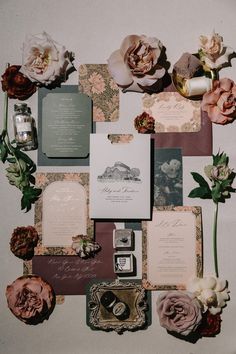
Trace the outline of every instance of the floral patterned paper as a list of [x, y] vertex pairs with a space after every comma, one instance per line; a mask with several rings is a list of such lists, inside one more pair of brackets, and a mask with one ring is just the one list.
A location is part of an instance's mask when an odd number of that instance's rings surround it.
[[119, 89], [115, 82], [108, 72], [107, 64], [84, 64], [79, 66], [79, 91], [87, 95], [92, 98], [93, 102], [93, 121], [98, 122], [110, 122], [117, 121], [119, 117]]

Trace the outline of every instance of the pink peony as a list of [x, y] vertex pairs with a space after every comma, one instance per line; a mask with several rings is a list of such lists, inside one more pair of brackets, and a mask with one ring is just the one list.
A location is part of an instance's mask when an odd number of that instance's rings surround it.
[[202, 104], [201, 106], [203, 111], [207, 112], [210, 119], [213, 123], [222, 124], [226, 124], [231, 122], [235, 119], [236, 115], [236, 87], [235, 82], [227, 78], [222, 78], [224, 79], [217, 80], [213, 82], [213, 86], [212, 90], [208, 91], [203, 95]]

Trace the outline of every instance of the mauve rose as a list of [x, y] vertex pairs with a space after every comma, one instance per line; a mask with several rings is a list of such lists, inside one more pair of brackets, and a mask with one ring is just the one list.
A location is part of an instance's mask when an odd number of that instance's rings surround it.
[[39, 276], [29, 275], [31, 276], [23, 276], [15, 280], [12, 284], [7, 286], [6, 293], [7, 300], [9, 308], [14, 315], [20, 320], [28, 324], [35, 324], [39, 323], [48, 318], [54, 307], [55, 301], [55, 296], [52, 287]]
[[26, 40], [23, 45], [23, 61], [21, 69], [21, 72], [30, 79], [30, 80], [39, 84], [47, 86], [52, 84], [56, 81], [65, 81], [68, 71], [74, 68], [71, 62], [73, 59], [72, 53], [70, 53], [61, 45], [56, 42], [45, 32], [33, 36], [29, 36]]
[[193, 294], [185, 292], [179, 291], [169, 291], [160, 295], [157, 300], [157, 312], [159, 316], [160, 325], [166, 329], [171, 332], [176, 332], [182, 335], [186, 336], [195, 331], [198, 327], [201, 322], [202, 318], [201, 306], [196, 298]]
[[203, 111], [207, 112], [210, 119], [213, 123], [222, 124], [226, 124], [231, 122], [235, 119], [236, 115], [236, 87], [235, 82], [227, 78], [222, 79], [213, 81], [213, 89], [209, 91], [204, 94], [203, 97], [201, 106]]
[[142, 92], [151, 90], [150, 86], [154, 85], [157, 81], [165, 75], [166, 70], [158, 63], [163, 47], [161, 41], [156, 38], [150, 38], [144, 35], [128, 35], [123, 41], [119, 50], [114, 51], [108, 59], [108, 68], [114, 80], [123, 90], [123, 92], [131, 91]]
[[21, 67], [22, 66], [16, 65], [12, 65], [7, 68], [5, 72], [2, 76], [2, 88], [4, 92], [7, 92], [9, 98], [19, 99], [20, 100], [25, 100], [35, 93], [37, 89], [36, 85], [20, 72], [19, 71]]

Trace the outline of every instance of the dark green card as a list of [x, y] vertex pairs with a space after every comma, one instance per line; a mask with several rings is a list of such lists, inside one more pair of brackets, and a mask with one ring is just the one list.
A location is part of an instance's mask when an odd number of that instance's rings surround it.
[[78, 92], [78, 86], [74, 85], [64, 85], [51, 91], [44, 88], [39, 88], [38, 133], [39, 138], [38, 165], [67, 165], [76, 165], [87, 166], [89, 163], [89, 135], [92, 131], [92, 100], [86, 95]]

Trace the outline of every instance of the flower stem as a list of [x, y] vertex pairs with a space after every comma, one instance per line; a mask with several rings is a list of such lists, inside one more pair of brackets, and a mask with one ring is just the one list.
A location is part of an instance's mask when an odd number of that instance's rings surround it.
[[219, 277], [218, 266], [217, 248], [217, 229], [218, 211], [218, 202], [215, 202], [214, 220], [213, 229], [213, 248], [214, 260], [215, 274], [217, 278]]

